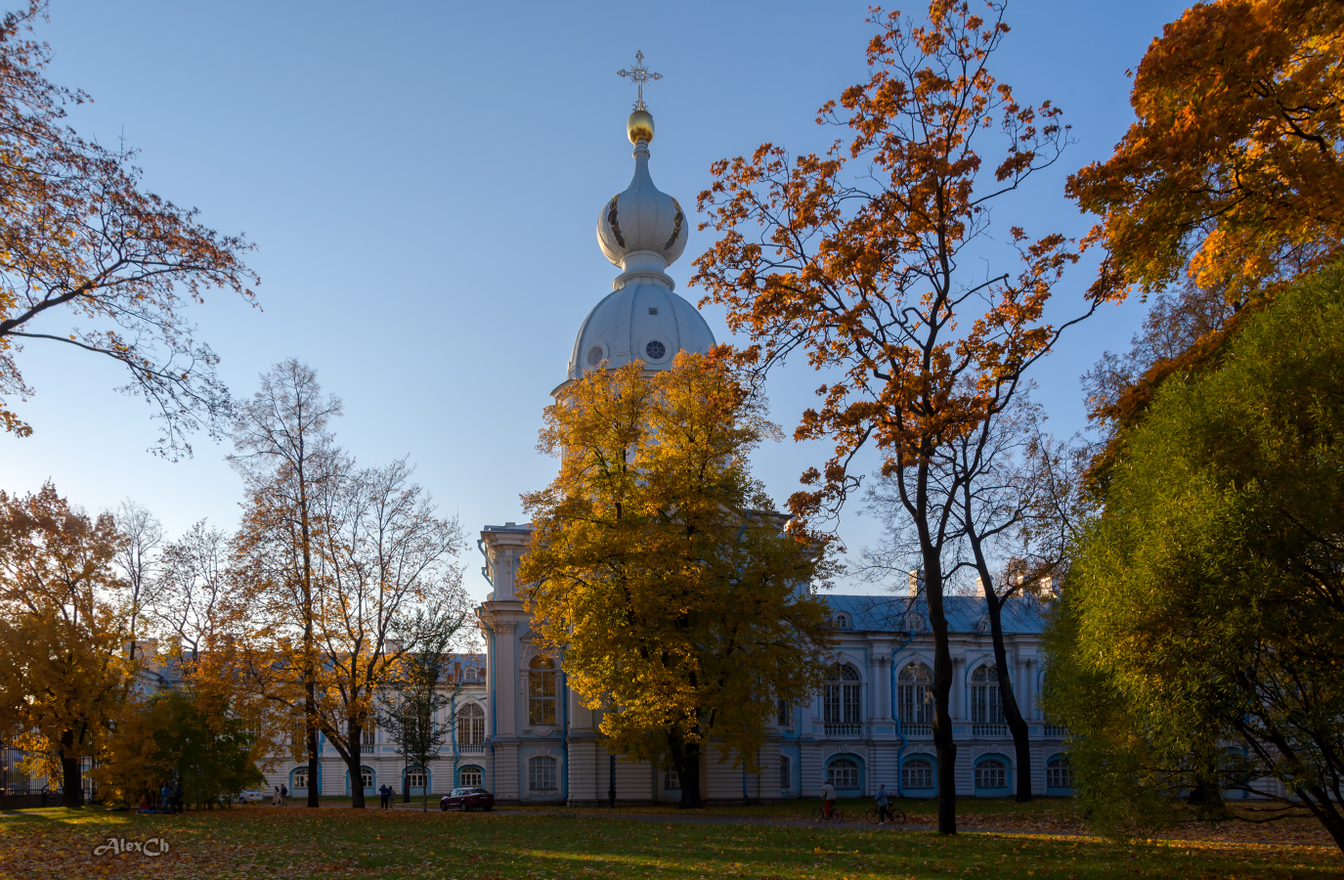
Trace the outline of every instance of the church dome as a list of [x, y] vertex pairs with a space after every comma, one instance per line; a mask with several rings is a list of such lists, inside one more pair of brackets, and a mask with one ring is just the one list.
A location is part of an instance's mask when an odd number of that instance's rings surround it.
[[649, 369], [669, 369], [677, 351], [707, 353], [716, 343], [707, 323], [698, 310], [666, 285], [650, 280], [627, 283], [611, 293], [595, 306], [580, 326], [569, 364], [568, 378], [573, 380], [606, 362], [608, 367], [617, 367], [635, 360], [643, 360]]
[[685, 250], [689, 224], [677, 200], [656, 188], [649, 173], [649, 141], [652, 137], [652, 117], [645, 111], [636, 110], [627, 129], [635, 143], [635, 171], [629, 186], [602, 205], [597, 224], [597, 237], [600, 248], [610, 261], [623, 269], [644, 268], [662, 269], [674, 262]]

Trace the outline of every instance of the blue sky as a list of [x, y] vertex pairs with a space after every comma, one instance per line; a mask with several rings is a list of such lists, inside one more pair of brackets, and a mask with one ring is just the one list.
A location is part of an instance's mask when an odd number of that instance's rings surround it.
[[[73, 109], [70, 122], [84, 135], [137, 147], [147, 189], [200, 212], [206, 225], [251, 239], [261, 311], [221, 293], [193, 313], [202, 335], [222, 357], [221, 375], [238, 396], [251, 395], [258, 374], [287, 356], [307, 361], [346, 407], [335, 427], [342, 443], [367, 465], [407, 455], [444, 512], [457, 514], [472, 537], [483, 524], [523, 519], [517, 496], [550, 480], [555, 463], [534, 451], [542, 410], [564, 373], [576, 330], [618, 274], [597, 249], [593, 229], [601, 205], [629, 182], [632, 166], [623, 126], [635, 90], [615, 74], [640, 50], [664, 78], [645, 93], [658, 124], [651, 167], [656, 184], [688, 207], [707, 182], [709, 163], [771, 141], [800, 152], [824, 147], [835, 134], [812, 123], [817, 107], [866, 75], [862, 52], [870, 34], [864, 3], [461, 3], [233, 2], [226, 4], [52, 0], [49, 20], [37, 32], [55, 50], [50, 79], [91, 93], [95, 103]], [[34, 345], [19, 360], [37, 395], [19, 409], [36, 431], [28, 440], [0, 434], [0, 489], [33, 491], [49, 478], [74, 502], [97, 511], [130, 496], [153, 510], [175, 536], [201, 517], [227, 529], [236, 524], [242, 484], [223, 460], [229, 448], [197, 436], [195, 458], [171, 464], [146, 453], [156, 436], [147, 405], [111, 391], [124, 377], [89, 354]], [[1033, 104], [1047, 97], [1063, 108], [1078, 142], [997, 220], [1079, 235], [1090, 225], [1062, 195], [1064, 175], [1109, 153], [1130, 121], [1126, 72], [1183, 3], [1024, 2], [1009, 6], [1010, 37], [992, 71]], [[1036, 375], [1054, 430], [1065, 435], [1085, 426], [1078, 379], [1103, 349], [1123, 349], [1143, 315], [1140, 303], [1109, 308], [1065, 339]], [[822, 461], [824, 448], [787, 442], [762, 449], [755, 469], [781, 504], [805, 467]], [[790, 430], [819, 380], [799, 363], [773, 377], [769, 389], [774, 419]], [[879, 536], [856, 507], [838, 526], [852, 552]], [[711, 243], [708, 232], [692, 234], [686, 255], [668, 271], [689, 300], [690, 261]], [[1062, 309], [1076, 306], [1091, 277], [1083, 270], [1057, 292]], [[466, 557], [470, 592], [485, 592], [473, 548]], [[710, 306], [705, 315], [720, 341], [729, 340], [721, 311]]]

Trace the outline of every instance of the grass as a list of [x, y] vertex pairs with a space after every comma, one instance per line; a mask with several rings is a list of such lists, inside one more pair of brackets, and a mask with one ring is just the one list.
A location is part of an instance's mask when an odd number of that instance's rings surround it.
[[[60, 809], [0, 813], [0, 877], [280, 877], [284, 878], [405, 877], [541, 880], [594, 880], [598, 878], [664, 878], [668, 880], [733, 877], [767, 880], [909, 880], [955, 876], [975, 878], [1266, 878], [1273, 879], [1343, 877], [1338, 851], [1328, 847], [1281, 847], [1220, 843], [1156, 843], [1121, 845], [1094, 838], [980, 834], [943, 838], [929, 832], [895, 832], [857, 825], [831, 827], [707, 824], [608, 818], [593, 810], [570, 815], [422, 813], [415, 811], [240, 807], [232, 810], [161, 816]], [[139, 854], [93, 855], [110, 838], [167, 840], [169, 852], [156, 858]]]

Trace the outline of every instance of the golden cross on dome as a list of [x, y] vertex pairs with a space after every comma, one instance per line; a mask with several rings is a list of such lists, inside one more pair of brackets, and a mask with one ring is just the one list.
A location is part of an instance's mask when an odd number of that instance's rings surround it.
[[644, 57], [642, 51], [636, 51], [636, 62], [630, 70], [621, 69], [617, 74], [623, 77], [629, 77], [638, 85], [638, 98], [633, 109], [647, 111], [643, 96], [643, 87], [645, 82], [658, 80], [662, 79], [662, 74], [649, 71], [644, 65]]

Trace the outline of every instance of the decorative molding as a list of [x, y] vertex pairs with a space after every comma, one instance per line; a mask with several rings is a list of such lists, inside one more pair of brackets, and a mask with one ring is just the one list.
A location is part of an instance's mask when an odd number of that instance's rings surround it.
[[492, 630], [497, 634], [512, 634], [517, 629], [517, 623], [513, 621], [497, 621], [492, 624]]

